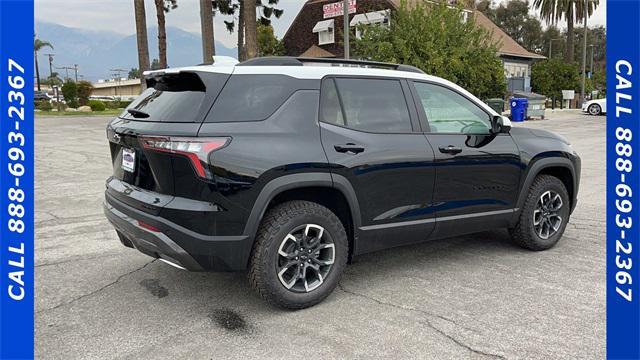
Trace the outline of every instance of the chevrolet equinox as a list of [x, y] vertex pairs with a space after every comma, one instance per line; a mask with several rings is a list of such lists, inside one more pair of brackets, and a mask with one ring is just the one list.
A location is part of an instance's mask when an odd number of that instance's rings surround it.
[[529, 250], [546, 250], [558, 243], [576, 205], [580, 172], [580, 159], [565, 138], [548, 131], [516, 127], [469, 92], [447, 80], [427, 75], [412, 66], [347, 60], [269, 57], [228, 65], [207, 65], [145, 72], [146, 90], [106, 127], [114, 173], [106, 182], [104, 210], [123, 244], [176, 267], [192, 271], [248, 271], [250, 283], [263, 298], [280, 307], [301, 309], [322, 302], [336, 287], [348, 261], [354, 256], [387, 248], [498, 228], [507, 228], [516, 243]]

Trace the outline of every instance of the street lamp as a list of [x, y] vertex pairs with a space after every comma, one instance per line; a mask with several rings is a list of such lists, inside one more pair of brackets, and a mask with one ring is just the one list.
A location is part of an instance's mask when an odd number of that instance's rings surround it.
[[595, 46], [596, 45], [592, 44], [588, 46], [591, 48], [591, 54], [590, 69], [589, 73], [591, 78], [593, 77], [594, 53]]
[[549, 42], [549, 59], [551, 59], [552, 51], [552, 47], [553, 41], [558, 41], [563, 39], [559, 38], [556, 38], [554, 39], [550, 39]]

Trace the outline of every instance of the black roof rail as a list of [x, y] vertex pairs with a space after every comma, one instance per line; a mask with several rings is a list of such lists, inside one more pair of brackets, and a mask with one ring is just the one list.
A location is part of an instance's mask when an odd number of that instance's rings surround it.
[[235, 66], [303, 66], [302, 62], [300, 62], [297, 58], [293, 57], [288, 57], [284, 56], [280, 57], [276, 56], [270, 56], [266, 57], [258, 57], [244, 61]]
[[416, 67], [409, 65], [388, 63], [364, 60], [358, 60], [334, 58], [320, 58], [298, 57], [284, 57], [260, 57], [251, 59], [238, 64], [237, 66], [304, 66], [304, 63], [313, 63], [339, 65], [345, 65], [364, 66], [402, 71], [426, 74], [422, 70]]

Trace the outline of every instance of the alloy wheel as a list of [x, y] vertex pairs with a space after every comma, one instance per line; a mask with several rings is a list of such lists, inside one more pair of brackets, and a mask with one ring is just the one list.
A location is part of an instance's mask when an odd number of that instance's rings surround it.
[[561, 226], [563, 220], [560, 214], [563, 204], [562, 197], [556, 192], [550, 190], [543, 193], [538, 200], [533, 215], [533, 223], [535, 231], [540, 238], [545, 240], [557, 233]]
[[591, 115], [598, 115], [600, 113], [600, 109], [598, 105], [597, 104], [593, 104], [591, 105], [590, 105], [588, 110]]
[[330, 271], [335, 261], [335, 246], [331, 237], [322, 226], [314, 224], [307, 224], [295, 228], [285, 236], [280, 245], [278, 251], [277, 272], [279, 280], [284, 287], [294, 292], [305, 293], [313, 291], [323, 283]]

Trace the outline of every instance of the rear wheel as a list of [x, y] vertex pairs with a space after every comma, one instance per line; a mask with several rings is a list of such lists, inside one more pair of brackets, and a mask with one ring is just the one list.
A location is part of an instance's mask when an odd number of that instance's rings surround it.
[[589, 114], [594, 115], [600, 115], [601, 111], [601, 107], [597, 104], [593, 104], [589, 106], [588, 109]]
[[345, 230], [341, 222], [332, 211], [316, 203], [305, 201], [291, 201], [279, 205], [270, 210], [264, 218], [259, 230], [252, 256], [249, 276], [251, 284], [263, 298], [273, 304], [284, 308], [295, 309], [310, 307], [324, 300], [337, 286], [347, 261], [348, 243]]
[[534, 181], [530, 188], [517, 224], [510, 232], [512, 238], [516, 243], [525, 248], [536, 251], [545, 250], [554, 246], [562, 236], [569, 220], [570, 210], [569, 196], [565, 186], [558, 178], [548, 175], [540, 175]]

